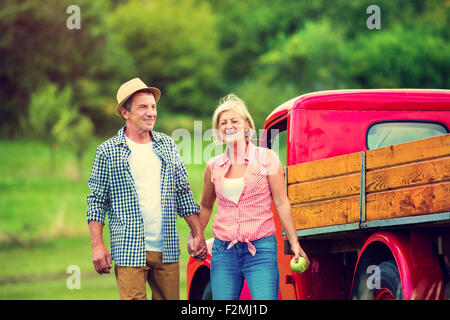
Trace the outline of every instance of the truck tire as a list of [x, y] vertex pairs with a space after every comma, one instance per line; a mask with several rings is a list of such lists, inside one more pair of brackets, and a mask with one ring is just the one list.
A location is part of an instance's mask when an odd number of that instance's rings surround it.
[[[352, 292], [352, 299], [357, 300], [402, 300], [404, 299], [402, 291], [400, 275], [395, 260], [382, 261], [378, 266], [380, 268], [378, 269], [379, 273], [371, 275], [360, 271], [358, 279], [354, 279], [357, 281], [355, 288]], [[374, 282], [375, 286], [371, 287], [368, 282], [372, 281], [368, 277], [377, 277], [379, 274], [379, 283], [377, 278]]]

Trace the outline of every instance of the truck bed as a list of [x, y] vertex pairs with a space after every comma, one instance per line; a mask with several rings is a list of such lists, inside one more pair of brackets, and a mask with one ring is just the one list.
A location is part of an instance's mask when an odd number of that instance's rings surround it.
[[377, 149], [369, 150], [286, 167], [286, 182], [288, 194], [291, 203], [298, 236], [302, 236], [389, 226], [425, 223], [450, 224], [450, 134], [448, 134]]

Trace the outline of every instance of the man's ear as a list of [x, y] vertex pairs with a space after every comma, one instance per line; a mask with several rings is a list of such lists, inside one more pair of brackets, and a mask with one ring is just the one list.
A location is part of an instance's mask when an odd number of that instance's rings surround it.
[[120, 112], [124, 120], [127, 120], [128, 118], [128, 112], [125, 108], [121, 107]]

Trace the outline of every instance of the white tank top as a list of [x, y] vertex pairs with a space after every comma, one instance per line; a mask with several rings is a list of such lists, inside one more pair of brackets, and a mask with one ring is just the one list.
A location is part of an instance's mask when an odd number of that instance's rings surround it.
[[239, 178], [225, 178], [224, 176], [222, 189], [223, 193], [224, 197], [225, 197], [230, 200], [237, 204], [241, 195], [243, 191], [245, 182], [243, 177]]

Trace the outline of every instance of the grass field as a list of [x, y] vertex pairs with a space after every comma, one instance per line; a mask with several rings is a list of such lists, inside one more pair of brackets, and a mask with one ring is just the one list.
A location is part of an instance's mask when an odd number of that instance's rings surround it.
[[[118, 294], [115, 279], [113, 274], [99, 276], [94, 270], [91, 262], [92, 256], [88, 227], [86, 223], [86, 197], [89, 192], [87, 182], [94, 154], [95, 148], [102, 140], [97, 141], [89, 146], [84, 158], [82, 177], [78, 178], [76, 159], [67, 149], [59, 148], [52, 154], [49, 147], [43, 143], [27, 140], [0, 140], [1, 159], [0, 170], [0, 222], [0, 299], [118, 299]], [[178, 219], [178, 228], [182, 253], [180, 260], [181, 276], [180, 293], [181, 299], [186, 299], [186, 268], [188, 257], [186, 248], [189, 228], [183, 219]], [[188, 165], [189, 179], [196, 203], [200, 201], [204, 164]], [[67, 282], [71, 275], [65, 271], [72, 265], [78, 266], [80, 271], [80, 289], [68, 289]], [[104, 241], [109, 244], [109, 235], [105, 227]], [[211, 238], [211, 231], [208, 227], [204, 237]]]

